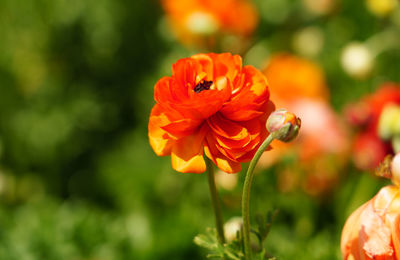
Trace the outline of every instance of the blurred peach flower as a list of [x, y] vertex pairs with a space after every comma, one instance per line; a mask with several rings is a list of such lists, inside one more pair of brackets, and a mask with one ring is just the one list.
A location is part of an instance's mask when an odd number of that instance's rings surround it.
[[341, 248], [343, 259], [352, 259], [356, 260], [361, 259], [391, 259], [395, 260], [400, 253], [400, 189], [396, 186], [386, 186], [380, 190], [378, 194], [372, 199], [359, 208], [350, 216], [346, 222], [342, 232], [341, 243]]
[[335, 185], [339, 178], [338, 173], [345, 164], [349, 147], [347, 130], [344, 125], [328, 103], [329, 91], [326, 85], [322, 70], [315, 64], [310, 61], [288, 54], [278, 54], [272, 58], [264, 71], [270, 84], [271, 97], [278, 108], [284, 108], [296, 114], [302, 120], [302, 128], [296, 140], [289, 144], [274, 141], [271, 145], [274, 149], [261, 158], [260, 164], [265, 167], [276, 162], [283, 156], [292, 154], [296, 155], [296, 167], [287, 166], [281, 171], [285, 174], [278, 174], [279, 187], [284, 191], [289, 191], [297, 187], [302, 187], [308, 194], [317, 195], [327, 191]]
[[171, 155], [172, 168], [180, 172], [187, 172], [200, 173], [206, 171], [206, 166], [203, 155], [203, 148], [206, 156], [212, 160], [221, 170], [230, 173], [238, 172], [242, 169], [240, 163], [250, 161], [268, 134], [265, 124], [268, 116], [274, 107], [269, 98], [269, 92], [265, 76], [252, 66], [242, 66], [242, 60], [240, 56], [227, 53], [219, 54], [200, 54], [187, 58], [178, 60], [173, 66], [172, 77], [164, 77], [156, 83], [154, 96], [156, 103], [151, 112], [148, 128], [150, 144], [157, 155], [162, 156]]
[[162, 0], [161, 2], [167, 17], [178, 37], [184, 44], [198, 46], [202, 47], [207, 46], [215, 46], [217, 35], [225, 34], [234, 35], [240, 37], [246, 37], [250, 36], [257, 26], [258, 20], [258, 14], [255, 8], [249, 0], [220, 0], [216, 1], [212, 0]]
[[374, 93], [367, 96], [357, 103], [348, 106], [346, 110], [346, 116], [350, 122], [359, 129], [354, 139], [353, 150], [353, 158], [356, 166], [361, 169], [366, 170], [371, 170], [378, 166], [386, 155], [393, 153], [393, 149], [391, 143], [383, 140], [379, 137], [378, 126], [380, 117], [385, 107], [395, 104], [400, 105], [400, 85], [393, 83], [385, 83]]

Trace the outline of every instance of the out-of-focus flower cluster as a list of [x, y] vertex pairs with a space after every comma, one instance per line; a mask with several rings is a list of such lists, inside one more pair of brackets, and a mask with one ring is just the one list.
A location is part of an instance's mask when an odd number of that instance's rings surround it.
[[[376, 92], [366, 96], [358, 102], [348, 106], [346, 110], [346, 116], [349, 122], [356, 127], [356, 131], [353, 143], [353, 158], [357, 167], [364, 170], [372, 170], [378, 166], [383, 160], [386, 155], [393, 153], [393, 147], [391, 141], [384, 138], [385, 133], [379, 133], [379, 128], [382, 128], [381, 132], [388, 132], [387, 128], [390, 128], [390, 122], [381, 122], [381, 126], [379, 127], [380, 120], [384, 111], [393, 106], [400, 106], [400, 86], [394, 83], [387, 83], [380, 86]], [[397, 120], [391, 114], [385, 121]]]
[[284, 191], [289, 191], [301, 186], [308, 193], [316, 195], [328, 191], [333, 188], [340, 178], [339, 174], [345, 164], [348, 150], [348, 138], [347, 131], [342, 121], [329, 105], [329, 90], [326, 84], [324, 75], [320, 67], [311, 61], [288, 54], [277, 54], [271, 58], [264, 71], [270, 83], [271, 96], [277, 107], [284, 107], [298, 115], [302, 121], [302, 128], [298, 138], [292, 144], [285, 144], [276, 141], [272, 143], [273, 150], [264, 155], [261, 162], [264, 167], [282, 160], [288, 156], [295, 156], [294, 162], [284, 166], [278, 174], [279, 186]]

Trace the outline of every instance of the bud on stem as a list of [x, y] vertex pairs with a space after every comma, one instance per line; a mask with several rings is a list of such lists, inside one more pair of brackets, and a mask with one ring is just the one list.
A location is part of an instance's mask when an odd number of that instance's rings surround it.
[[254, 174], [254, 169], [261, 156], [274, 139], [277, 139], [286, 142], [293, 140], [298, 134], [301, 124], [301, 120], [291, 113], [284, 109], [280, 109], [272, 112], [267, 121], [266, 126], [270, 134], [258, 149], [250, 163], [247, 171], [243, 188], [242, 203], [243, 229], [243, 240], [245, 260], [252, 260], [252, 252], [250, 238], [250, 193], [252, 181]]
[[301, 120], [292, 113], [287, 111], [286, 109], [280, 109], [273, 112], [270, 116], [267, 121], [266, 126], [269, 132], [274, 135], [275, 139], [285, 142], [289, 142], [296, 138], [298, 134], [299, 130], [301, 126]]

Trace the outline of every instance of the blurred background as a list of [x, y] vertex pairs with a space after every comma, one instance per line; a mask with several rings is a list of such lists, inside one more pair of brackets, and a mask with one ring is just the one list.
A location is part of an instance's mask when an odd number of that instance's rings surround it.
[[[171, 65], [179, 59], [200, 52], [216, 52], [227, 51], [242, 55], [245, 64], [251, 64], [264, 72], [269, 80], [272, 100], [280, 107], [285, 107], [297, 113], [303, 120], [303, 129], [297, 141], [290, 145], [274, 144], [274, 150], [265, 154], [259, 166], [252, 192], [252, 214], [279, 208], [279, 213], [266, 242], [267, 251], [281, 259], [341, 259], [339, 245], [342, 226], [351, 212], [374, 195], [387, 181], [373, 177], [373, 170], [386, 154], [393, 153], [392, 143], [383, 140], [377, 129], [380, 114], [386, 104], [400, 104], [400, 9], [397, 0], [263, 0], [243, 1], [167, 0], [163, 1], [149, 0], [125, 1], [119, 0], [0, 0], [0, 259], [11, 260], [51, 259], [88, 260], [131, 259], [204, 259], [207, 253], [193, 244], [193, 237], [214, 224], [207, 184], [206, 175], [182, 174], [172, 171], [169, 157], [159, 158], [153, 152], [147, 140], [147, 126], [150, 110], [154, 104], [153, 87], [159, 78], [171, 75]], [[225, 220], [240, 215], [240, 199], [244, 173], [234, 175], [218, 172], [217, 177]]]

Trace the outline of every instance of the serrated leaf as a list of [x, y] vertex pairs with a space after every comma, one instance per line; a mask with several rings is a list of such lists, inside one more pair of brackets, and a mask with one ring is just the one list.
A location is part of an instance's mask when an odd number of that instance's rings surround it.
[[194, 239], [194, 243], [201, 247], [203, 247], [209, 249], [214, 249], [215, 247], [214, 243], [210, 238], [205, 235], [200, 234], [202, 235], [197, 235]]

